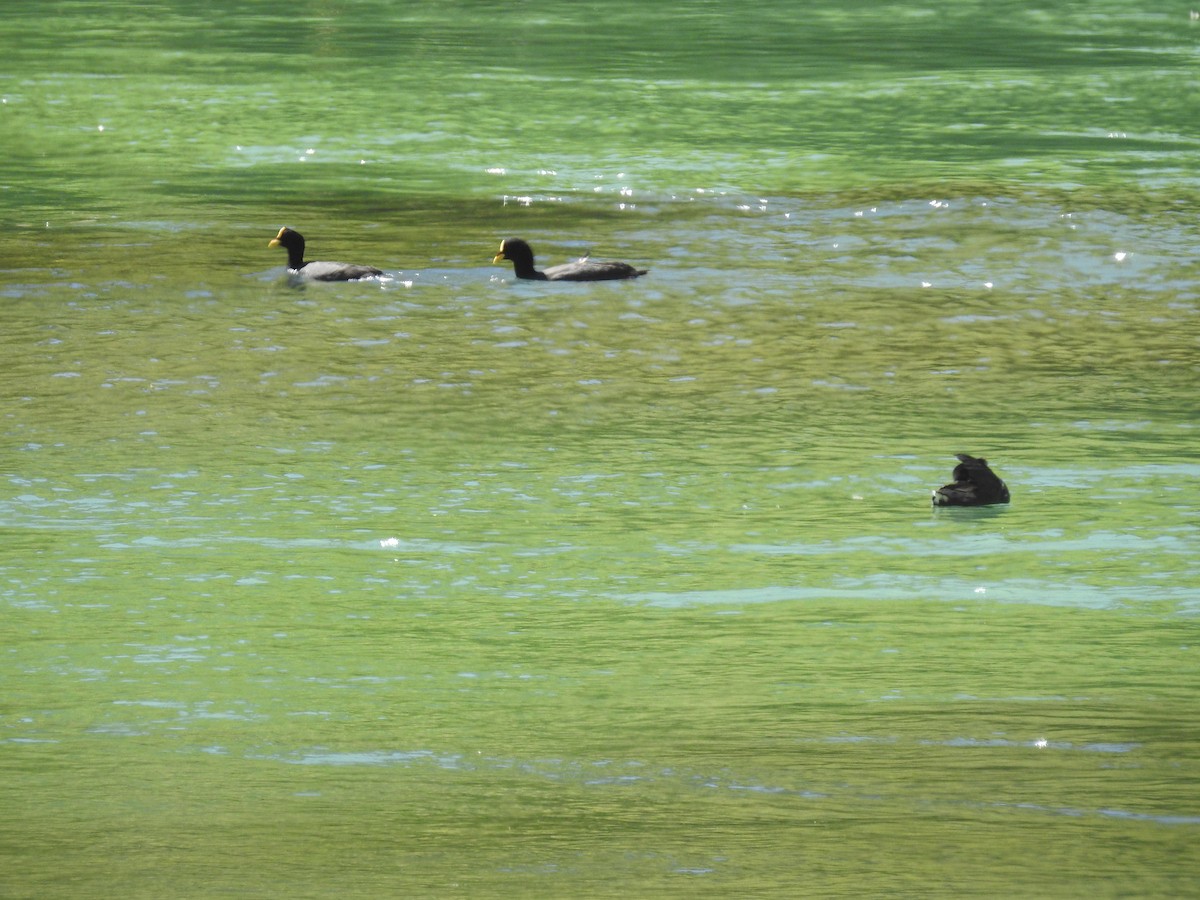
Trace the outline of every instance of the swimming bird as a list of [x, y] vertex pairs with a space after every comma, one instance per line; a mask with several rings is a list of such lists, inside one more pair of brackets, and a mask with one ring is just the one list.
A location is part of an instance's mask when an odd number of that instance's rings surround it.
[[341, 281], [354, 280], [384, 274], [382, 270], [369, 266], [322, 261], [304, 262], [305, 239], [301, 234], [287, 227], [282, 227], [276, 237], [269, 242], [268, 247], [284, 247], [288, 253], [288, 271], [309, 280], [322, 281]]
[[648, 270], [636, 268], [624, 262], [612, 261], [595, 261], [585, 258], [574, 262], [556, 266], [540, 271], [535, 268], [533, 252], [524, 240], [517, 238], [509, 238], [502, 241], [499, 251], [493, 259], [494, 264], [506, 259], [512, 262], [516, 276], [521, 279], [557, 281], [586, 281], [634, 278], [646, 274]]
[[979, 506], [1010, 502], [1010, 495], [1007, 486], [988, 466], [986, 459], [973, 457], [962, 452], [955, 456], [961, 462], [954, 469], [952, 475], [954, 481], [932, 492], [932, 505], [937, 506]]

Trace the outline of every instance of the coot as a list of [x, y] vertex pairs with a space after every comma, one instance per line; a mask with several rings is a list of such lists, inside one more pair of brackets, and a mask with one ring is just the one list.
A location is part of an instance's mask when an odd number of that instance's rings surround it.
[[1009, 490], [1005, 484], [988, 466], [986, 459], [973, 457], [967, 454], [961, 453], [955, 456], [961, 462], [954, 469], [952, 475], [954, 481], [932, 492], [932, 505], [937, 506], [978, 506], [1005, 503], [1010, 501]]
[[288, 251], [288, 268], [290, 272], [309, 280], [322, 281], [345, 281], [383, 275], [382, 270], [369, 266], [322, 261], [304, 262], [305, 239], [300, 233], [284, 226], [273, 240], [267, 245], [272, 248], [282, 246]]
[[535, 268], [533, 252], [524, 239], [510, 238], [502, 241], [499, 252], [494, 257], [493, 262], [508, 260], [512, 262], [516, 276], [521, 279], [580, 281], [607, 280], [633, 278], [646, 274], [648, 270], [636, 268], [624, 262], [612, 261], [594, 261], [586, 258], [540, 271]]

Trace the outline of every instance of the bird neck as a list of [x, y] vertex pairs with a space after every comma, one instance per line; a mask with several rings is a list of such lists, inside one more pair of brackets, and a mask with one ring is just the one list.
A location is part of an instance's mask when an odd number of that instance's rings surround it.
[[537, 280], [547, 280], [547, 276], [542, 272], [536, 269], [532, 261], [519, 260], [513, 262], [515, 275], [520, 279]]
[[301, 269], [305, 264], [303, 259], [304, 253], [304, 246], [287, 246], [288, 260], [288, 268], [295, 270]]

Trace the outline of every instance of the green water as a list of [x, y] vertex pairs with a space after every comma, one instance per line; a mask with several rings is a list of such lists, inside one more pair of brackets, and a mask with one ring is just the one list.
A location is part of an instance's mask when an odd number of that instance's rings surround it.
[[[0, 11], [6, 50], [0, 66], [0, 436], [0, 897], [1195, 896], [1200, 811], [1197, 392], [1198, 376], [1196, 38], [1188, 9], [1137, 4], [814, 4], [520, 4], [134, 4], [10, 0]], [[590, 252], [650, 268], [636, 283], [524, 284], [490, 260], [506, 236], [528, 238], [546, 266]], [[1013, 491], [1008, 507], [930, 512], [928, 490], [947, 482], [957, 451], [986, 455]], [[307, 234], [310, 257], [378, 265], [383, 281], [293, 288], [268, 241], [285, 223]]]

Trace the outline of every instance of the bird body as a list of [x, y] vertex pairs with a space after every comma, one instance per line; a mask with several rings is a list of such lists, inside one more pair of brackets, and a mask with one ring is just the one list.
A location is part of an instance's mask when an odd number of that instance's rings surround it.
[[617, 261], [581, 259], [577, 261], [548, 268], [542, 271], [535, 269], [533, 251], [523, 239], [509, 238], [503, 241], [492, 262], [507, 260], [513, 262], [514, 272], [519, 279], [547, 281], [590, 281], [634, 278], [646, 274], [648, 270], [636, 268], [626, 263]]
[[960, 461], [951, 474], [954, 481], [932, 492], [932, 505], [937, 506], [976, 506], [1009, 503], [1010, 496], [1007, 486], [988, 466], [986, 459], [974, 457], [961, 453], [955, 456]]
[[305, 240], [301, 234], [287, 227], [282, 227], [274, 239], [269, 242], [268, 247], [284, 247], [288, 253], [288, 271], [308, 280], [321, 281], [342, 281], [355, 280], [384, 274], [382, 270], [369, 266], [323, 261], [304, 262]]

